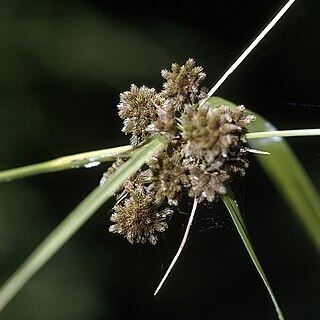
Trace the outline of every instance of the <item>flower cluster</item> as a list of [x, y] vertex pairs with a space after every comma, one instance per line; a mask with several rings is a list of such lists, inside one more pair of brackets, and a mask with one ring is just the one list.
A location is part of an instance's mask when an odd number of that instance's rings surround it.
[[[168, 141], [168, 146], [166, 150], [148, 160], [146, 169], [139, 170], [134, 176], [127, 180], [117, 192], [116, 203], [111, 219], [113, 223], [109, 231], [123, 235], [130, 242], [144, 243], [148, 241], [154, 245], [157, 241], [157, 234], [166, 230], [168, 226], [166, 220], [173, 212], [172, 207], [177, 205], [183, 194], [196, 198], [198, 202], [204, 201], [213, 202], [226, 192], [225, 185], [236, 176], [243, 176], [248, 165], [245, 135], [248, 125], [256, 118], [252, 115], [245, 115], [245, 109], [242, 105], [231, 111], [226, 105], [211, 109], [209, 104], [199, 102], [206, 97], [207, 90], [199, 85], [206, 78], [202, 68], [195, 65], [194, 59], [188, 59], [184, 65], [172, 64], [170, 71], [163, 69], [161, 73], [165, 81], [162, 91], [158, 92], [152, 88], [131, 86], [130, 91], [120, 94], [119, 115], [124, 121], [123, 131], [127, 134], [132, 134], [130, 141], [134, 147], [147, 140], [157, 133], [166, 137]], [[122, 164], [124, 160], [117, 160], [104, 175], [105, 181]]]
[[145, 86], [140, 87], [140, 88], [133, 84], [130, 89], [130, 91], [127, 91], [120, 94], [120, 104], [118, 105], [119, 113], [120, 118], [124, 120], [124, 126], [122, 130], [125, 134], [132, 133], [131, 144], [135, 146], [146, 139], [148, 136], [147, 129], [148, 125], [152, 124], [157, 118], [157, 108], [162, 105], [162, 101], [161, 97], [157, 94], [155, 89], [153, 88], [150, 89]]
[[163, 85], [163, 90], [161, 95], [170, 101], [174, 104], [176, 110], [182, 110], [185, 104], [195, 104], [201, 99], [205, 97], [207, 91], [205, 87], [200, 88], [199, 86], [201, 82], [205, 79], [206, 75], [203, 71], [203, 68], [199, 66], [197, 68], [195, 65], [195, 61], [192, 59], [188, 59], [184, 65], [180, 66], [176, 63], [172, 64], [171, 71], [165, 69], [161, 71], [161, 75], [166, 81]]
[[165, 231], [168, 225], [165, 221], [167, 217], [172, 214], [172, 210], [168, 208], [160, 210], [158, 205], [154, 203], [153, 196], [144, 189], [132, 189], [130, 192], [128, 197], [122, 203], [118, 204], [114, 207], [114, 212], [111, 217], [111, 221], [116, 223], [109, 228], [110, 232], [118, 233], [124, 235], [130, 243], [139, 242], [144, 244], [147, 240], [152, 244], [156, 244], [157, 240], [156, 232], [161, 232]]

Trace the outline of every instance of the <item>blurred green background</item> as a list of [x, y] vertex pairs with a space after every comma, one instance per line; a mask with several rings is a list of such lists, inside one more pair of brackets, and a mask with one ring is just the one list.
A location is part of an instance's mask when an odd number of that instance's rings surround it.
[[[190, 4], [172, 1], [168, 4], [147, 2], [72, 1], [0, 0], [0, 170], [38, 162], [69, 154], [127, 144], [129, 139], [121, 133], [122, 124], [117, 115], [119, 93], [128, 89], [131, 83], [162, 89], [161, 69], [170, 67], [172, 62], [183, 63], [192, 56], [207, 72], [205, 86], [210, 87], [265, 25], [284, 2], [276, 0], [260, 2], [228, 0], [200, 1]], [[157, 245], [131, 245], [123, 238], [108, 233], [110, 202], [105, 205], [24, 288], [0, 315], [0, 319], [28, 320], [59, 319], [77, 320], [132, 319], [277, 319], [271, 301], [222, 205], [201, 206], [188, 243], [171, 276], [158, 296], [153, 299], [153, 292], [181, 240], [190, 205], [187, 199], [170, 223], [170, 229]], [[252, 54], [219, 90], [218, 95], [259, 112], [281, 129], [316, 128], [320, 123], [320, 69], [319, 0], [298, 1], [283, 19]], [[253, 158], [247, 177], [234, 185], [254, 246], [287, 319], [320, 319], [319, 256], [301, 227]], [[0, 281], [4, 281], [45, 237], [98, 183], [107, 165], [91, 169], [83, 169], [40, 176], [0, 185]], [[319, 138], [295, 138], [289, 140], [319, 190]]]

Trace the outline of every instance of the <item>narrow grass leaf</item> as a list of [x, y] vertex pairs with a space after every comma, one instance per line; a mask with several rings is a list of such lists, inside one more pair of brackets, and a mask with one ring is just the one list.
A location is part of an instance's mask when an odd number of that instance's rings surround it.
[[74, 169], [82, 167], [88, 168], [96, 166], [103, 162], [112, 161], [119, 157], [128, 157], [132, 150], [132, 146], [122, 146], [118, 147], [93, 151], [66, 156], [36, 164], [21, 167], [2, 171], [0, 173], [0, 182], [6, 182], [27, 177], [45, 173], [61, 171], [70, 169]]
[[315, 136], [319, 136], [320, 134], [320, 129], [300, 129], [296, 130], [283, 130], [269, 131], [255, 132], [247, 133], [246, 135], [247, 139], [257, 139], [273, 137], [296, 137]]
[[131, 158], [112, 175], [104, 185], [96, 188], [57, 226], [48, 236], [31, 254], [25, 261], [16, 271], [4, 284], [0, 289], [0, 312], [10, 301], [29, 280], [72, 236], [114, 193], [119, 188], [123, 182], [136, 172], [144, 163], [147, 159], [154, 155], [167, 146], [165, 139], [159, 136], [137, 150], [133, 152]]
[[233, 221], [242, 240], [249, 254], [252, 261], [268, 291], [275, 308], [278, 315], [278, 318], [283, 320], [284, 318], [271, 288], [271, 287], [255, 253], [248, 235], [248, 233], [243, 221], [238, 205], [233, 193], [230, 188], [227, 188], [227, 192], [226, 195], [222, 196], [223, 201], [229, 212]]
[[[305, 170], [290, 147], [284, 139], [278, 136], [272, 136], [258, 139], [249, 139], [248, 143], [251, 148], [269, 152], [270, 156], [265, 156], [257, 155], [256, 157], [265, 172], [270, 178], [278, 190], [302, 224], [318, 251], [320, 252], [320, 199], [317, 191]], [[248, 112], [257, 116], [257, 120], [250, 125], [249, 130], [251, 132], [276, 131], [276, 128], [268, 121], [261, 116], [253, 112], [248, 110]], [[219, 97], [214, 97], [209, 100], [210, 105], [214, 107], [225, 105], [232, 109], [236, 108], [235, 104]]]

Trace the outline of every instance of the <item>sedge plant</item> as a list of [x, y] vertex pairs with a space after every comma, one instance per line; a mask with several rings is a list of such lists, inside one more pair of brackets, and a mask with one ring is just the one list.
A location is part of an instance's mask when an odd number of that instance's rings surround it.
[[124, 122], [123, 132], [131, 135], [130, 145], [72, 155], [41, 163], [0, 172], [0, 182], [6, 182], [39, 174], [83, 167], [92, 167], [108, 161], [114, 161], [102, 178], [99, 186], [88, 195], [48, 236], [0, 288], [0, 311], [4, 308], [23, 286], [72, 236], [110, 197], [115, 196], [116, 202], [111, 217], [110, 231], [122, 235], [131, 243], [157, 243], [159, 233], [165, 232], [168, 226], [167, 220], [173, 214], [181, 199], [187, 196], [193, 198], [193, 205], [186, 230], [179, 249], [155, 293], [159, 291], [182, 251], [187, 239], [197, 207], [197, 203], [223, 201], [252, 261], [269, 293], [279, 319], [284, 318], [268, 280], [254, 250], [235, 196], [231, 190], [230, 183], [235, 178], [244, 176], [249, 163], [248, 154], [253, 153], [300, 220], [315, 247], [320, 251], [320, 202], [319, 197], [309, 178], [283, 137], [320, 135], [320, 129], [290, 130], [279, 131], [264, 118], [244, 107], [214, 95], [216, 91], [273, 27], [295, 1], [290, 0], [213, 87], [209, 91], [200, 85], [205, 76], [202, 67], [196, 66], [194, 59], [188, 59], [184, 65], [172, 64], [171, 69], [161, 71], [165, 81], [161, 92], [145, 86], [139, 87], [133, 84], [130, 89], [120, 95], [119, 114]]

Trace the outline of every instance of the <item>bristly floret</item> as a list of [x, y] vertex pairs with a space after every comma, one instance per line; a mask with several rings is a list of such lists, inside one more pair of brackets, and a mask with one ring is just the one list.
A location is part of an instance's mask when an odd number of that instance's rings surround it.
[[196, 197], [199, 202], [206, 200], [209, 202], [215, 201], [219, 195], [225, 194], [226, 190], [224, 183], [228, 180], [229, 176], [222, 171], [222, 170], [210, 172], [206, 171], [201, 165], [191, 165], [189, 171], [189, 177], [191, 185], [189, 192], [189, 197]]
[[[247, 131], [246, 126], [250, 124], [255, 118], [254, 116], [244, 116], [244, 107], [239, 105], [234, 112], [224, 105], [217, 108], [211, 108], [206, 104], [196, 110], [190, 107], [186, 107], [186, 113], [182, 116], [181, 123], [183, 144], [182, 148], [186, 156], [192, 156], [199, 159], [206, 170], [211, 172], [218, 169], [230, 160], [239, 157], [240, 153], [244, 154], [244, 146], [245, 140], [244, 136]], [[238, 163], [242, 166], [242, 160]], [[232, 171], [239, 171], [235, 169]]]
[[168, 140], [168, 141], [172, 141], [177, 135], [178, 133], [177, 122], [176, 124], [177, 118], [175, 108], [175, 106], [173, 100], [165, 100], [165, 101], [162, 106], [160, 106], [157, 110], [158, 119], [150, 126], [149, 127], [150, 132], [156, 133], [160, 133], [165, 136]]
[[[149, 189], [151, 184], [153, 181], [153, 172], [149, 169], [143, 170], [139, 169], [135, 174], [125, 181], [123, 183], [116, 191], [116, 201], [127, 198], [129, 195], [131, 190], [136, 188], [139, 189], [144, 188], [145, 190]], [[117, 170], [118, 170], [121, 165], [124, 164], [124, 160], [119, 158], [108, 168], [108, 169], [103, 175], [102, 184], [100, 181], [100, 185], [106, 183], [111, 175]]]
[[120, 94], [120, 103], [118, 106], [120, 118], [124, 120], [124, 126], [122, 130], [125, 134], [132, 133], [131, 143], [134, 147], [151, 136], [147, 130], [147, 127], [157, 119], [157, 109], [161, 104], [161, 98], [154, 88], [149, 88], [145, 86], [139, 87], [133, 84], [129, 90]]
[[114, 212], [111, 217], [111, 221], [115, 223], [111, 227], [110, 225], [109, 232], [118, 233], [124, 236], [131, 243], [144, 243], [147, 241], [154, 245], [158, 242], [157, 233], [165, 231], [168, 226], [165, 221], [168, 216], [172, 214], [172, 210], [168, 208], [161, 209], [154, 201], [152, 194], [146, 192], [144, 189], [139, 188], [131, 190], [130, 197], [125, 200], [123, 204], [121, 203], [114, 207]]
[[203, 68], [199, 66], [195, 67], [195, 61], [191, 58], [186, 61], [186, 63], [181, 66], [176, 63], [171, 65], [171, 72], [165, 69], [161, 71], [161, 75], [166, 81], [163, 86], [162, 96], [169, 100], [173, 101], [175, 105], [175, 110], [181, 111], [186, 103], [191, 104], [195, 104], [201, 99], [205, 97], [206, 93], [206, 88], [199, 88], [200, 83], [205, 79], [206, 75], [203, 71]]
[[[129, 242], [144, 243], [148, 241], [154, 245], [157, 241], [157, 233], [165, 231], [167, 224], [166, 219], [173, 213], [169, 206], [176, 206], [184, 193], [191, 197], [195, 197], [198, 202], [204, 201], [213, 202], [226, 192], [226, 184], [236, 176], [243, 176], [248, 166], [246, 139], [247, 128], [256, 118], [252, 115], [245, 115], [245, 107], [239, 106], [234, 111], [223, 105], [212, 109], [208, 103], [199, 107], [199, 101], [205, 97], [206, 89], [199, 87], [205, 76], [202, 67], [196, 67], [193, 59], [188, 59], [184, 65], [172, 64], [170, 71], [163, 69], [161, 73], [166, 81], [163, 86], [163, 90], [159, 93], [144, 86], [140, 87], [132, 85], [130, 90], [120, 94], [119, 115], [124, 121], [124, 126], [123, 130], [126, 134], [131, 133], [131, 145], [136, 146], [156, 134], [161, 134], [167, 138], [168, 145], [166, 150], [148, 160], [145, 168], [138, 170], [136, 174], [126, 180], [116, 192], [116, 204], [110, 220], [114, 223], [110, 228], [111, 232], [118, 233], [127, 238]], [[125, 162], [118, 159], [103, 176], [103, 183]]]
[[176, 150], [172, 150], [171, 155], [166, 151], [157, 156], [150, 159], [147, 163], [153, 173], [153, 186], [155, 194], [155, 201], [158, 203], [162, 203], [165, 199], [169, 205], [177, 205], [179, 197], [183, 188], [186, 188], [190, 186], [189, 179], [187, 173], [187, 169], [183, 163], [183, 156], [181, 152]]

